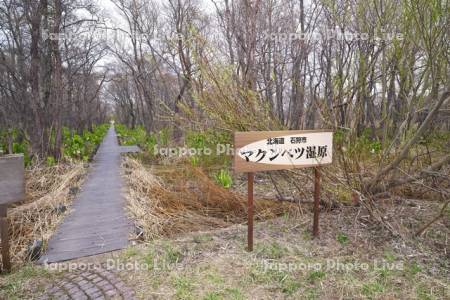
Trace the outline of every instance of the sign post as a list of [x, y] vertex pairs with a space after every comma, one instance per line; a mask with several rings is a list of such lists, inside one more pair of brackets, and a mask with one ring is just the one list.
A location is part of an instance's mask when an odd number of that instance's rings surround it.
[[2, 251], [2, 262], [3, 266], [2, 271], [3, 269], [7, 272], [11, 272], [11, 266], [9, 250], [9, 233], [7, 217], [7, 206], [3, 204], [1, 205], [0, 206], [0, 227], [1, 231]]
[[18, 155], [12, 155], [0, 156], [0, 222], [2, 250], [2, 258], [3, 270], [10, 272], [11, 270], [11, 265], [9, 249], [9, 234], [7, 216], [7, 208], [9, 204], [23, 200], [25, 195], [24, 163], [24, 159], [22, 154]]
[[320, 202], [320, 178], [321, 176], [319, 167], [315, 167], [314, 170], [314, 179], [315, 177], [314, 184], [314, 207], [313, 228], [313, 235], [314, 237], [318, 237], [319, 233], [319, 222]]
[[333, 132], [329, 130], [295, 130], [293, 131], [268, 131], [236, 132], [234, 136], [234, 143], [236, 151], [234, 158], [234, 170], [237, 172], [243, 172], [247, 173], [248, 188], [248, 251], [253, 251], [253, 216], [254, 212], [253, 197], [254, 173], [258, 171], [264, 171], [314, 167], [314, 207], [313, 234], [316, 238], [319, 234], [320, 189], [320, 167], [332, 163], [332, 142]]
[[248, 177], [248, 232], [247, 237], [248, 247], [248, 251], [253, 251], [253, 229], [254, 211], [253, 198], [254, 194], [253, 190], [254, 178], [254, 173], [250, 172], [247, 177]]

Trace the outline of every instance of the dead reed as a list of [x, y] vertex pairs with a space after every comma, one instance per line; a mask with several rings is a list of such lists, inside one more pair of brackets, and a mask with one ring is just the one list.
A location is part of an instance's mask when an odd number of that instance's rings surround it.
[[8, 220], [10, 225], [11, 253], [13, 262], [18, 263], [22, 263], [29, 259], [27, 250], [34, 240], [38, 240], [43, 241], [44, 246], [53, 233], [56, 227], [62, 220], [73, 197], [80, 185], [84, 176], [86, 168], [80, 163], [70, 163], [65, 164], [59, 164], [52, 167], [38, 166], [26, 171], [26, 188], [27, 198], [25, 201], [14, 206], [8, 210]]
[[[221, 187], [212, 180], [199, 168], [193, 167], [189, 164], [179, 163], [177, 165], [147, 168], [137, 159], [126, 157], [123, 162], [123, 167], [129, 188], [127, 197], [129, 212], [144, 240], [148, 240], [158, 237], [188, 232], [227, 227], [233, 224], [246, 222], [246, 196]], [[299, 206], [290, 203], [255, 199], [255, 218], [260, 219], [266, 219], [274, 217], [288, 211], [296, 211]]]

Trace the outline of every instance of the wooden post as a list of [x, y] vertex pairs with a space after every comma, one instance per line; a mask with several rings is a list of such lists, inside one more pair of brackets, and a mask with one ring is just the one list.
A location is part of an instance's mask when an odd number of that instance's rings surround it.
[[11, 265], [9, 249], [9, 234], [7, 216], [7, 205], [0, 205], [0, 227], [1, 231], [2, 253], [2, 260], [3, 268], [6, 272], [10, 272], [11, 270]]
[[315, 177], [314, 188], [314, 209], [313, 230], [313, 235], [314, 237], [318, 237], [319, 233], [319, 222], [320, 202], [320, 167], [315, 167], [314, 170]]
[[250, 172], [249, 174], [248, 172], [248, 234], [247, 238], [248, 242], [248, 251], [253, 251], [253, 215], [254, 211], [253, 200], [253, 191], [254, 177], [254, 173]]

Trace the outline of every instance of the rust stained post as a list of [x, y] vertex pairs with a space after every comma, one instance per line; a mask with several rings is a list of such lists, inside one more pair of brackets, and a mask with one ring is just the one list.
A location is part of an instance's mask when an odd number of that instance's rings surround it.
[[0, 205], [0, 227], [1, 231], [2, 259], [3, 268], [6, 272], [10, 272], [11, 270], [11, 265], [9, 249], [9, 234], [7, 216], [7, 205]]
[[313, 230], [313, 235], [314, 237], [318, 237], [319, 233], [319, 221], [320, 201], [320, 176], [321, 178], [320, 171], [320, 167], [315, 167], [314, 170], [315, 177], [314, 186], [314, 209]]
[[249, 174], [248, 172], [248, 234], [247, 238], [248, 244], [248, 251], [253, 251], [253, 216], [254, 212], [253, 197], [253, 195], [254, 173], [250, 172]]

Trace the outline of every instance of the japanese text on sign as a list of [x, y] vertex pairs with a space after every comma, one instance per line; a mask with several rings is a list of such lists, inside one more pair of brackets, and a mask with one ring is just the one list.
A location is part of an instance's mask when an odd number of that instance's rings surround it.
[[235, 170], [246, 172], [254, 170], [267, 170], [284, 169], [300, 167], [308, 167], [332, 163], [332, 132], [327, 132], [321, 131], [317, 132], [311, 131], [285, 131], [283, 132], [246, 132], [236, 133], [235, 140], [237, 151], [235, 158]]

